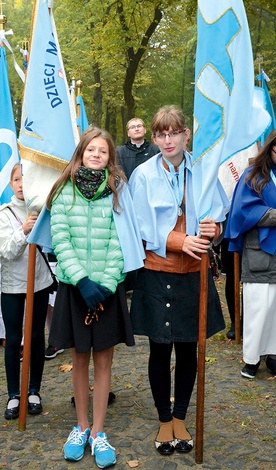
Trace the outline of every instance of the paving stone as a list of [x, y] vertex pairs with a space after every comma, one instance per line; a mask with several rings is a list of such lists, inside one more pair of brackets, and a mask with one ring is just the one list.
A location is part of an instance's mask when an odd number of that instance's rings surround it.
[[[130, 468], [128, 461], [139, 460], [138, 470], [184, 470], [190, 468], [214, 470], [239, 469], [252, 470], [276, 470], [276, 435], [275, 431], [276, 415], [276, 379], [267, 370], [263, 360], [255, 379], [251, 381], [243, 378], [240, 373], [242, 366], [242, 345], [226, 339], [226, 330], [206, 342], [206, 355], [209, 360], [206, 364], [205, 377], [205, 397], [203, 463], [195, 463], [195, 448], [191, 453], [184, 455], [175, 453], [169, 457], [161, 457], [154, 448], [154, 441], [158, 428], [158, 417], [154, 407], [147, 376], [147, 365], [149, 348], [147, 338], [136, 336], [136, 344], [132, 349], [121, 345], [116, 347], [112, 375], [112, 389], [116, 396], [115, 402], [108, 408], [105, 430], [111, 443], [116, 448], [117, 456], [116, 470], [126, 470]], [[72, 389], [72, 372], [60, 372], [59, 365], [72, 363], [70, 351], [66, 351], [55, 358], [45, 362], [45, 366], [41, 393], [44, 411], [40, 416], [27, 416], [26, 431], [18, 431], [18, 420], [6, 422], [3, 416], [7, 399], [4, 363], [4, 350], [0, 346], [0, 467], [10, 470], [24, 469], [29, 470], [77, 470], [97, 469], [88, 447], [82, 460], [77, 463], [64, 461], [62, 449], [70, 431], [76, 423], [75, 408], [71, 405]], [[196, 385], [187, 415], [187, 424], [196, 444]], [[221, 298], [226, 321], [229, 327], [229, 318], [224, 297], [224, 279], [222, 275], [216, 286]], [[89, 410], [92, 422], [92, 392], [90, 392]], [[93, 384], [93, 368], [91, 363], [91, 384]]]

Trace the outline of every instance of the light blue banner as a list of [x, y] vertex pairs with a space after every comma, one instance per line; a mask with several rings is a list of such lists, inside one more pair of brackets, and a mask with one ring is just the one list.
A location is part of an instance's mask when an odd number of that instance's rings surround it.
[[86, 113], [84, 104], [83, 99], [81, 95], [78, 95], [76, 98], [76, 102], [78, 107], [79, 105], [79, 112], [80, 116], [78, 117], [77, 118], [77, 125], [80, 129], [80, 134], [82, 134], [88, 127], [89, 126]]
[[0, 47], [0, 203], [2, 204], [10, 201], [11, 197], [13, 194], [9, 184], [11, 171], [13, 167], [19, 160], [18, 150], [17, 146], [16, 129], [14, 119], [8, 76], [8, 71], [6, 59], [6, 52], [4, 47]]
[[197, 19], [198, 37], [196, 56], [195, 85], [194, 114], [193, 165], [194, 197], [197, 210], [198, 220], [212, 215], [214, 192], [218, 175], [219, 166], [233, 155], [257, 141], [270, 123], [270, 117], [264, 108], [264, 97], [261, 89], [254, 86], [254, 67], [250, 35], [243, 0], [198, 0], [198, 15]]
[[52, 13], [48, 8], [48, 1], [37, 0], [34, 14], [31, 45], [22, 111], [21, 129], [19, 138], [21, 157], [61, 171], [64, 165], [60, 164], [69, 161], [73, 154], [78, 138], [77, 127], [70, 106], [69, 92]]
[[273, 131], [276, 127], [276, 122], [274, 110], [272, 102], [270, 97], [269, 90], [267, 84], [268, 77], [266, 76], [264, 72], [261, 73], [261, 74], [257, 76], [257, 80], [261, 81], [261, 86], [264, 92], [265, 100], [265, 109], [267, 110], [271, 117], [271, 123], [270, 125], [262, 135], [260, 140], [261, 146], [263, 146], [266, 139], [272, 130]]

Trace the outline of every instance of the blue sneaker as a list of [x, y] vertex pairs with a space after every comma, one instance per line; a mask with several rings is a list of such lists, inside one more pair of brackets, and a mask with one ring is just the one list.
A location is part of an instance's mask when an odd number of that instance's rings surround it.
[[98, 432], [95, 439], [91, 435], [89, 439], [89, 443], [91, 446], [91, 454], [95, 456], [95, 462], [99, 468], [106, 468], [115, 464], [116, 462], [116, 458], [115, 449], [108, 442], [106, 434], [101, 432]]
[[64, 458], [68, 460], [78, 461], [84, 456], [84, 452], [85, 448], [88, 443], [88, 441], [90, 434], [90, 429], [86, 429], [83, 433], [80, 426], [75, 426], [69, 435], [67, 440], [63, 448], [64, 454]]

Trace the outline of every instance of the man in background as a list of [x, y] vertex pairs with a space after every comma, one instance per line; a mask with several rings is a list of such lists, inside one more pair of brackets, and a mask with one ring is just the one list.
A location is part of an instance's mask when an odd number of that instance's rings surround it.
[[144, 137], [146, 133], [146, 128], [144, 123], [142, 119], [134, 117], [128, 122], [126, 126], [127, 132], [129, 139], [125, 144], [116, 148], [118, 162], [125, 174], [128, 179], [135, 168], [146, 161], [151, 157], [159, 152], [158, 146], [152, 144]]

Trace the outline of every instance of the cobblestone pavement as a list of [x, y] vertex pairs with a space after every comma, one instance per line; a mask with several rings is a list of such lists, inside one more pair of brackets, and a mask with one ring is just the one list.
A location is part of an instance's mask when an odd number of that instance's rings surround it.
[[[169, 457], [162, 457], [155, 451], [153, 442], [158, 428], [158, 419], [153, 404], [147, 376], [148, 343], [145, 337], [136, 337], [136, 347], [130, 348], [119, 345], [115, 353], [112, 378], [112, 390], [116, 395], [116, 400], [108, 409], [105, 428], [110, 442], [116, 447], [117, 457], [116, 470], [126, 470], [130, 468], [130, 463], [137, 460], [139, 470], [180, 470], [192, 467], [200, 469], [226, 469], [271, 470], [276, 468], [276, 379], [267, 371], [264, 360], [254, 381], [246, 380], [239, 374], [242, 367], [242, 346], [226, 339], [226, 330], [207, 341], [206, 356], [206, 371], [203, 464], [195, 463], [195, 450], [185, 456], [175, 453]], [[26, 431], [18, 431], [18, 420], [6, 422], [3, 416], [7, 398], [3, 354], [3, 348], [0, 346], [0, 401], [1, 409], [0, 428], [0, 467], [10, 470], [18, 469], [65, 470], [97, 469], [88, 447], [83, 458], [80, 462], [66, 462], [63, 457], [62, 448], [72, 427], [76, 424], [75, 410], [71, 403], [72, 391], [71, 372], [62, 372], [59, 366], [71, 363], [70, 351], [66, 351], [46, 363], [41, 393], [43, 401], [44, 411], [40, 416], [27, 416]], [[190, 432], [195, 436], [196, 404], [196, 386], [190, 404], [187, 422]], [[224, 281], [222, 275], [217, 284], [225, 314], [226, 321], [229, 326], [229, 317], [224, 300]], [[92, 393], [91, 391], [90, 409], [92, 418]], [[91, 365], [91, 385], [93, 382], [93, 371]]]

